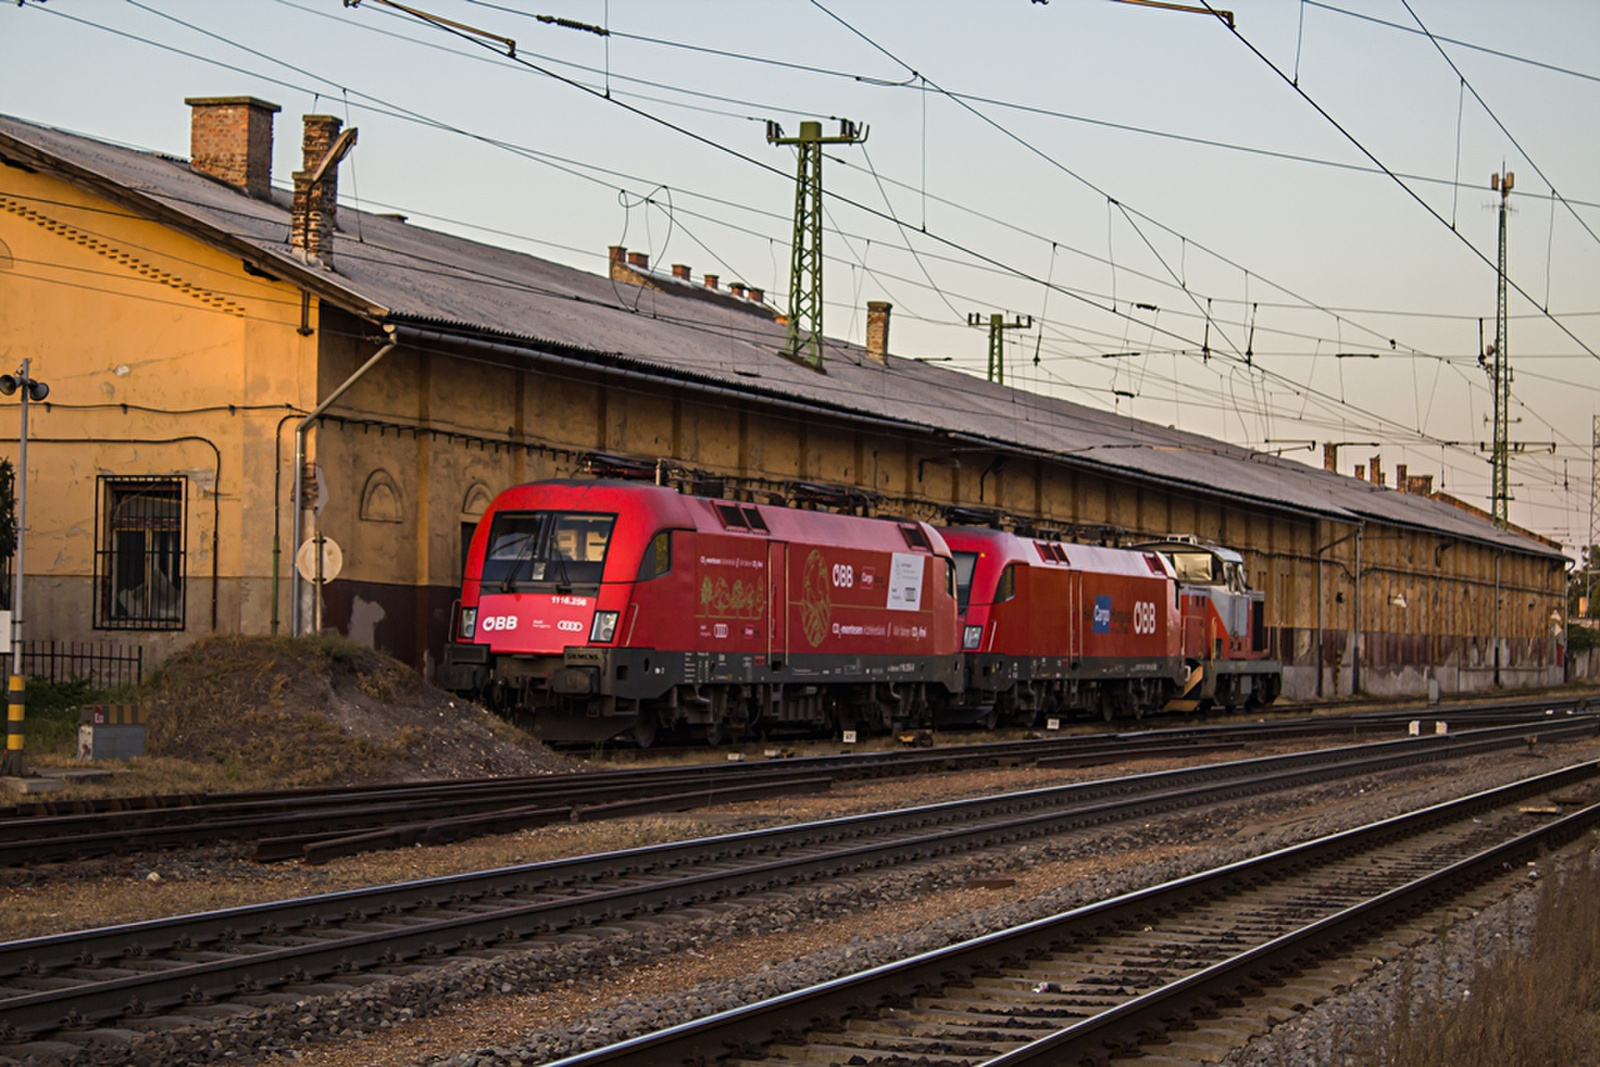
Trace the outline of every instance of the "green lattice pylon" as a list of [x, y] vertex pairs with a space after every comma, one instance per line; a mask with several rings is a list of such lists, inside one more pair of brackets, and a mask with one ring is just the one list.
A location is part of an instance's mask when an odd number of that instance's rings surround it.
[[785, 137], [776, 122], [767, 123], [767, 139], [771, 144], [796, 146], [798, 158], [786, 351], [790, 357], [821, 371], [823, 364], [822, 147], [826, 144], [855, 144], [866, 140], [867, 127], [858, 129], [850, 120], [841, 120], [841, 130], [838, 136], [824, 137], [820, 121], [802, 121], [798, 137]]
[[1507, 201], [1514, 184], [1514, 175], [1508, 171], [1503, 177], [1498, 173], [1492, 176], [1491, 187], [1500, 194], [1498, 226], [1497, 300], [1494, 354], [1489, 368], [1493, 387], [1493, 438], [1491, 499], [1493, 520], [1501, 528], [1508, 526], [1510, 493], [1509, 476], [1509, 461], [1511, 450], [1509, 439], [1511, 373], [1508, 350], [1507, 257]]
[[981, 313], [969, 313], [968, 324], [976, 327], [987, 326], [989, 331], [988, 364], [987, 376], [989, 381], [1002, 385], [1004, 380], [1003, 348], [1004, 341], [1004, 331], [1010, 329], [1031, 329], [1033, 324], [1031, 316], [1017, 314], [1012, 322], [1006, 322], [1002, 313], [995, 313], [985, 316]]

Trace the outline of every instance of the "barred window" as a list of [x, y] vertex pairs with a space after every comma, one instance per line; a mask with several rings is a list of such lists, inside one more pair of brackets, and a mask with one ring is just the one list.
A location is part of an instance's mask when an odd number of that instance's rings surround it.
[[180, 478], [100, 478], [101, 533], [96, 555], [96, 628], [107, 629], [174, 630], [184, 629], [186, 556], [185, 527], [185, 481]]

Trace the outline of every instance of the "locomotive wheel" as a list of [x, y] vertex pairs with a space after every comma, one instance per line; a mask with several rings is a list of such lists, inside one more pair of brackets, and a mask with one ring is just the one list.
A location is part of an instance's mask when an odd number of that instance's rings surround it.
[[704, 740], [707, 745], [714, 746], [722, 744], [726, 737], [725, 722], [719, 718], [705, 723], [703, 729]]

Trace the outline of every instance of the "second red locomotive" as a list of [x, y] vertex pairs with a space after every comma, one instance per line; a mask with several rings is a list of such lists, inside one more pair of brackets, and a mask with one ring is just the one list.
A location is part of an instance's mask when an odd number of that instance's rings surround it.
[[1038, 716], [1085, 712], [1111, 718], [1161, 709], [1184, 686], [1188, 673], [1181, 653], [1177, 589], [1169, 562], [1159, 553], [1032, 539], [995, 529], [953, 527], [940, 529], [955, 558], [968, 676], [967, 703], [990, 724], [997, 720], [1031, 724]]

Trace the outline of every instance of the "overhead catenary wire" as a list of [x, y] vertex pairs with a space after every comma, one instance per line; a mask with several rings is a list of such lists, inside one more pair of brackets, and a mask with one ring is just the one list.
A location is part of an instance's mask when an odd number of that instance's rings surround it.
[[[1046, 299], [1048, 299], [1048, 293], [1050, 288], [1055, 284], [1052, 279], [1048, 276], [1050, 272], [1047, 272], [1047, 275], [1043, 282], [1042, 287], [1046, 295]], [[1425, 354], [1418, 358], [1439, 358], [1437, 357], [1433, 357]], [[1043, 336], [1041, 333], [1040, 345], [1044, 345]], [[680, 215], [676, 217], [678, 217], [680, 222], [682, 221], [682, 216]], [[924, 256], [928, 255], [927, 251], [922, 253], [923, 257]], [[1179, 285], [1183, 284], [1181, 280], [1181, 271], [1180, 276]], [[1146, 348], [1153, 348], [1153, 345], [1147, 345]], [[1225, 298], [1218, 297], [1219, 301]], [[1173, 338], [1173, 340], [1178, 340], [1178, 338]], [[1126, 325], [1126, 319], [1124, 324]], [[1009, 273], [1007, 272], [1001, 272], [1004, 273]], [[1184, 243], [1187, 244], [1187, 242]]]

